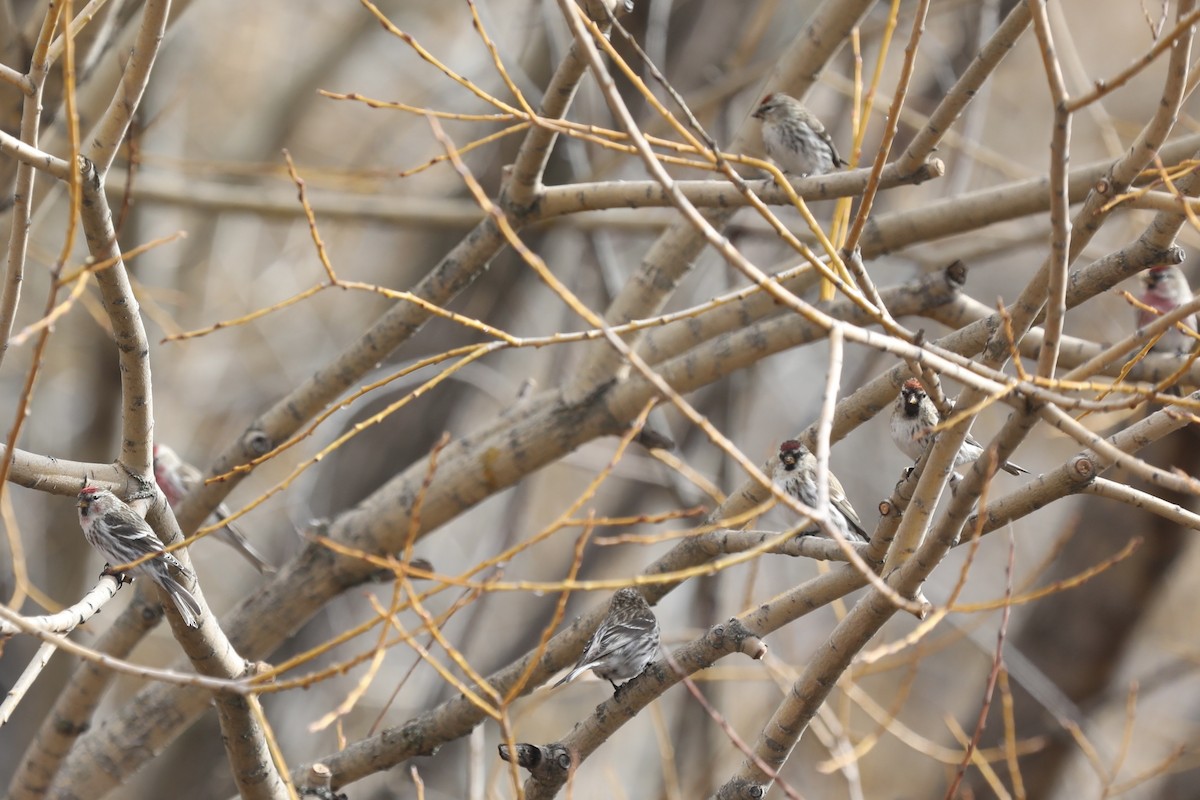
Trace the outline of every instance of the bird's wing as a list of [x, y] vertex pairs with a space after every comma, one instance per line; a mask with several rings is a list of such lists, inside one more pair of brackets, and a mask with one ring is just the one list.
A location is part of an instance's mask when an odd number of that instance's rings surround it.
[[829, 148], [832, 159], [835, 166], [848, 166], [848, 163], [841, 156], [830, 134], [822, 127], [817, 133]]
[[585, 651], [587, 661], [599, 661], [615, 652], [632, 638], [636, 639], [651, 630], [651, 624], [648, 619], [639, 618], [607, 623], [598, 630], [593, 640]]
[[838, 509], [857, 532], [866, 536], [861, 520], [854, 508], [850, 505], [843, 487], [833, 473], [829, 472], [828, 477], [830, 502]]
[[104, 517], [104, 522], [114, 534], [130, 547], [142, 554], [163, 551], [163, 545], [148, 524], [139, 525], [128, 522], [123, 516], [116, 513], [106, 513]]
[[864, 539], [869, 538], [857, 513], [844, 496], [836, 497], [831, 496], [831, 503], [842, 513], [844, 517], [850, 524], [854, 531]]
[[150, 527], [148, 523], [140, 525], [130, 523], [120, 515], [109, 512], [104, 518], [114, 535], [121, 540], [124, 545], [135, 553], [137, 557], [149, 554], [158, 554], [172, 566], [181, 571], [187, 571], [174, 555], [165, 551], [161, 541]]

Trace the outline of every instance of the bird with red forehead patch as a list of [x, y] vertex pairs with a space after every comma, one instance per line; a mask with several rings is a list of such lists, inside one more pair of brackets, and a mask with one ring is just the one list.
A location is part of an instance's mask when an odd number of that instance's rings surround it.
[[[201, 606], [188, 589], [171, 574], [172, 568], [189, 581], [195, 581], [194, 574], [165, 549], [161, 541], [147, 522], [132, 508], [109, 491], [88, 485], [79, 493], [77, 504], [79, 521], [85, 538], [107, 561], [102, 575], [116, 575], [119, 581], [133, 580], [128, 576], [145, 577], [157, 584], [169, 594], [185, 623], [190, 627], [197, 627], [203, 614]], [[135, 567], [115, 569], [148, 555], [153, 556]]]
[[[817, 486], [817, 459], [806, 446], [797, 440], [788, 439], [781, 443], [777, 463], [773, 471], [773, 482], [783, 491], [807, 506], [815, 509], [819, 500]], [[857, 513], [851, 505], [839, 480], [829, 471], [828, 476], [830, 514], [830, 522], [844, 538], [852, 542], [867, 542], [869, 538]], [[814, 524], [809, 529], [802, 531], [801, 535], [822, 534], [821, 528]]]
[[[1142, 275], [1143, 290], [1138, 299], [1152, 310], [1137, 309], [1137, 324], [1139, 328], [1145, 327], [1163, 314], [1169, 313], [1181, 305], [1192, 300], [1193, 296], [1186, 276], [1179, 267], [1172, 265], [1162, 265], [1146, 270]], [[1181, 331], [1176, 325], [1165, 332], [1152, 348], [1153, 352], [1184, 354], [1192, 352], [1196, 346], [1196, 339]], [[1179, 322], [1193, 331], [1197, 331], [1197, 314], [1190, 314]]]
[[[893, 407], [890, 423], [891, 439], [901, 451], [916, 462], [931, 444], [936, 435], [930, 431], [941, 421], [937, 411], [918, 378], [910, 378], [904, 382], [899, 395]], [[968, 434], [955, 458], [954, 467], [975, 461], [983, 452], [982, 445]], [[1013, 475], [1028, 473], [1026, 469], [1006, 461], [1000, 468]]]

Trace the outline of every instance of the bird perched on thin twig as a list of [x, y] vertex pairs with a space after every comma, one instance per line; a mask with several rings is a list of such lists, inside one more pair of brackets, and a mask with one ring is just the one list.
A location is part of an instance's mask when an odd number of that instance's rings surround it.
[[[788, 439], [780, 444], [778, 462], [774, 470], [773, 480], [782, 490], [802, 503], [815, 509], [818, 502], [816, 458], [802, 442]], [[833, 473], [828, 472], [830, 521], [848, 541], [867, 542], [869, 538], [857, 513], [850, 503], [840, 482]], [[820, 528], [814, 524], [812, 528], [805, 531], [800, 535], [821, 534]]]
[[802, 176], [825, 174], [848, 164], [840, 156], [830, 136], [818, 118], [797, 100], [779, 92], [765, 96], [752, 116], [762, 121], [761, 136], [766, 153], [784, 172]]
[[[940, 421], [937, 410], [918, 379], [910, 378], [905, 382], [893, 407], [890, 428], [892, 440], [904, 454], [916, 461], [930, 445], [936, 436], [930, 432]], [[954, 467], [977, 460], [984, 451], [980, 443], [968, 434], [955, 457]], [[1029, 474], [1027, 470], [1007, 460], [1000, 468], [1012, 475]]]
[[107, 563], [102, 574], [118, 576], [118, 581], [133, 580], [124, 574], [126, 570], [115, 571], [112, 567], [130, 563], [150, 554], [156, 554], [137, 566], [128, 569], [133, 575], [150, 579], [169, 593], [184, 621], [190, 627], [197, 628], [203, 611], [197, 600], [171, 573], [172, 567], [189, 581], [195, 581], [195, 575], [171, 554], [165, 551], [164, 546], [149, 524], [132, 508], [109, 491], [88, 485], [79, 493], [77, 505], [80, 524], [86, 540], [105, 557]]
[[[1142, 274], [1143, 292], [1139, 298], [1144, 304], [1160, 313], [1137, 309], [1137, 324], [1140, 329], [1154, 321], [1161, 314], [1168, 313], [1184, 303], [1191, 301], [1193, 297], [1187, 278], [1181, 269], [1174, 265], [1164, 265], [1151, 268]], [[1152, 347], [1153, 352], [1184, 354], [1192, 352], [1196, 347], [1196, 339], [1184, 333], [1176, 326], [1171, 326]], [[1197, 330], [1197, 316], [1192, 314], [1182, 318], [1181, 323], [1193, 331]]]
[[553, 686], [557, 687], [568, 682], [589, 669], [612, 684], [616, 693], [620, 691], [617, 681], [627, 681], [639, 675], [655, 656], [659, 645], [660, 631], [656, 617], [640, 592], [633, 588], [622, 588], [614, 594], [605, 618], [589, 639], [574, 668]]
[[[176, 508], [179, 502], [193, 489], [202, 483], [204, 477], [197, 468], [181, 459], [172, 448], [164, 444], [156, 444], [153, 450], [155, 479], [171, 507]], [[235, 549], [261, 574], [269, 574], [276, 571], [275, 567], [253, 546], [242, 532], [230, 522], [213, 535]], [[214, 508], [214, 515], [220, 519], [230, 516], [229, 508], [223, 503]]]

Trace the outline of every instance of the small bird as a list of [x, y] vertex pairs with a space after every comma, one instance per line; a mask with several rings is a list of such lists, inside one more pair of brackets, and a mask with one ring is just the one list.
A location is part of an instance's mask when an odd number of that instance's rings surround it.
[[[780, 443], [778, 464], [773, 473], [773, 482], [785, 492], [809, 507], [816, 508], [818, 501], [818, 492], [816, 479], [817, 465], [816, 458], [803, 443], [790, 439]], [[830, 512], [830, 521], [847, 540], [866, 543], [869, 539], [857, 513], [848, 500], [844, 490], [836, 476], [829, 472], [828, 477]], [[800, 535], [821, 534], [821, 529], [815, 525]]]
[[[1159, 313], [1137, 309], [1137, 324], [1140, 329], [1154, 321], [1161, 314], [1167, 313], [1193, 298], [1187, 278], [1179, 267], [1172, 265], [1152, 267], [1142, 274], [1143, 291], [1139, 300]], [[1152, 348], [1152, 352], [1183, 354], [1191, 353], [1196, 347], [1196, 340], [1174, 326], [1165, 332]], [[1193, 330], [1197, 330], [1197, 316], [1193, 313], [1180, 322]]]
[[[890, 423], [891, 438], [901, 452], [916, 461], [932, 443], [935, 435], [928, 432], [940, 422], [937, 410], [917, 378], [909, 378], [904, 384], [894, 405]], [[955, 458], [954, 467], [974, 461], [983, 454], [983, 447], [978, 441], [968, 434]], [[1000, 468], [1012, 475], [1028, 474], [1028, 470], [1007, 461]]]
[[783, 93], [775, 93], [765, 96], [752, 116], [762, 121], [761, 135], [766, 154], [786, 173], [802, 176], [825, 174], [848, 164], [840, 156], [830, 136], [819, 119], [797, 100]]
[[86, 485], [79, 494], [77, 503], [79, 520], [84, 535], [89, 544], [104, 556], [107, 562], [102, 574], [116, 576], [120, 582], [132, 579], [112, 569], [112, 564], [124, 565], [150, 554], [158, 554], [128, 571], [134, 575], [150, 579], [169, 593], [185, 623], [192, 628], [198, 627], [203, 612], [200, 605], [191, 593], [171, 575], [170, 569], [174, 568], [189, 581], [195, 581], [195, 575], [167, 551], [149, 524], [132, 508], [109, 491]]
[[[188, 493], [202, 482], [203, 476], [197, 468], [181, 459], [170, 447], [164, 444], [156, 444], [153, 450], [155, 479], [173, 510]], [[227, 524], [215, 534], [220, 540], [234, 548], [262, 574], [272, 574], [277, 570], [249, 541], [244, 534], [231, 523]], [[225, 518], [231, 514], [228, 508], [223, 502], [214, 509], [214, 517]]]
[[592, 669], [596, 675], [610, 682], [618, 695], [621, 688], [616, 681], [626, 681], [639, 675], [655, 656], [659, 645], [660, 631], [656, 617], [640, 592], [633, 588], [622, 588], [614, 594], [606, 616], [588, 641], [574, 668], [553, 686], [559, 686], [570, 681], [587, 670]]

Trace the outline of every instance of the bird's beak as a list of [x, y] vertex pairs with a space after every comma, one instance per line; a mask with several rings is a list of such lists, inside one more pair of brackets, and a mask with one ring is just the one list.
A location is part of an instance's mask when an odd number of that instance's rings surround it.
[[752, 114], [752, 118], [761, 120], [765, 117], [761, 107], [754, 112]]
[[90, 502], [82, 498], [77, 501], [77, 508], [82, 509], [87, 508]]
[[920, 401], [916, 394], [908, 394], [905, 398], [905, 404], [910, 407], [919, 407]]
[[789, 471], [795, 468], [797, 461], [796, 457], [792, 455], [781, 456], [781, 462], [785, 469]]

